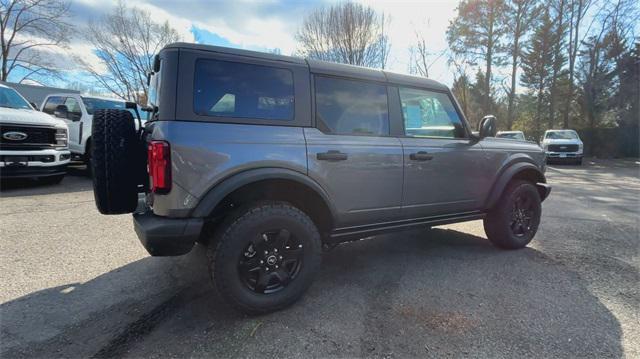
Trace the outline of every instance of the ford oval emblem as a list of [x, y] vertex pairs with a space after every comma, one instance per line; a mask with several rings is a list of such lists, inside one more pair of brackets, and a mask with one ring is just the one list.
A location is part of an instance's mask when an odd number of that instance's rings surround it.
[[13, 141], [20, 141], [25, 140], [28, 136], [27, 134], [23, 132], [13, 131], [9, 131], [2, 134], [2, 138]]

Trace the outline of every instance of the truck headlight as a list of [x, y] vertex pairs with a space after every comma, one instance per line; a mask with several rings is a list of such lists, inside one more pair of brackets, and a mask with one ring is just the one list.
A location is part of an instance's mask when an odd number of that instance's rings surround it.
[[68, 139], [67, 130], [65, 129], [57, 129], [55, 134], [56, 146], [63, 147], [67, 147], [68, 143]]
[[583, 143], [580, 143], [579, 146], [579, 152], [583, 152]]

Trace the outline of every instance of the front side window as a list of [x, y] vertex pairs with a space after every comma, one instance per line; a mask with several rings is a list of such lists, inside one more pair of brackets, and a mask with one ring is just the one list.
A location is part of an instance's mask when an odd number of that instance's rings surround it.
[[323, 132], [328, 132], [334, 134], [353, 135], [384, 136], [389, 135], [389, 119], [386, 86], [365, 82], [323, 77], [316, 77], [315, 81], [316, 103], [316, 117]]
[[65, 104], [64, 103], [64, 99], [63, 97], [55, 96], [51, 96], [53, 97], [49, 97], [43, 107], [42, 111], [49, 114], [53, 115], [55, 110], [56, 110], [57, 106]]
[[447, 94], [437, 92], [408, 88], [400, 88], [399, 91], [401, 102], [406, 136], [417, 137], [458, 138], [465, 138], [465, 131], [462, 122], [451, 100]]
[[194, 112], [199, 115], [239, 118], [250, 118], [270, 120], [293, 120], [294, 114], [294, 98], [293, 75], [290, 70], [250, 64], [206, 59], [196, 61], [194, 83]]

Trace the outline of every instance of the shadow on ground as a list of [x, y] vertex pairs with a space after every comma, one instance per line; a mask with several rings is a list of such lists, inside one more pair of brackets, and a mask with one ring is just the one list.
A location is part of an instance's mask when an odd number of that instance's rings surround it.
[[[620, 324], [588, 289], [580, 277], [536, 250], [502, 251], [493, 248], [485, 239], [452, 230], [435, 229], [427, 232], [406, 232], [343, 245], [324, 256], [322, 272], [307, 294], [290, 309], [258, 317], [247, 317], [233, 311], [216, 295], [207, 279], [204, 250], [200, 248], [181, 258], [145, 258], [86, 282], [43, 290], [1, 305], [2, 321], [2, 357], [111, 357], [120, 356], [143, 357], [252, 357], [257, 354], [268, 357], [312, 356], [317, 357], [463, 356], [506, 357], [622, 357]], [[47, 308], [39, 313], [33, 312], [32, 308]]]
[[64, 193], [81, 192], [93, 189], [91, 179], [84, 166], [75, 166], [68, 168], [66, 175], [60, 184], [48, 184], [43, 180], [35, 178], [2, 178], [0, 181], [0, 197], [14, 197], [44, 195]]

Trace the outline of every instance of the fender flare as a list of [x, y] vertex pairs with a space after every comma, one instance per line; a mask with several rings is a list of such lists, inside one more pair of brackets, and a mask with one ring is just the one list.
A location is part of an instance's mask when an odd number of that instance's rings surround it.
[[485, 209], [489, 210], [496, 204], [509, 182], [520, 173], [531, 170], [535, 171], [537, 178], [535, 183], [541, 195], [541, 201], [543, 201], [549, 194], [551, 187], [546, 184], [546, 179], [542, 171], [533, 163], [526, 161], [520, 161], [506, 165], [494, 183], [490, 192], [490, 193], [485, 202]]
[[335, 220], [335, 209], [332, 204], [326, 191], [316, 182], [304, 174], [296, 171], [284, 168], [259, 168], [240, 172], [224, 179], [213, 186], [201, 199], [190, 215], [192, 217], [207, 217], [224, 198], [229, 194], [243, 186], [256, 182], [269, 179], [281, 179], [294, 181], [309, 188], [320, 196], [331, 212], [332, 220]]

